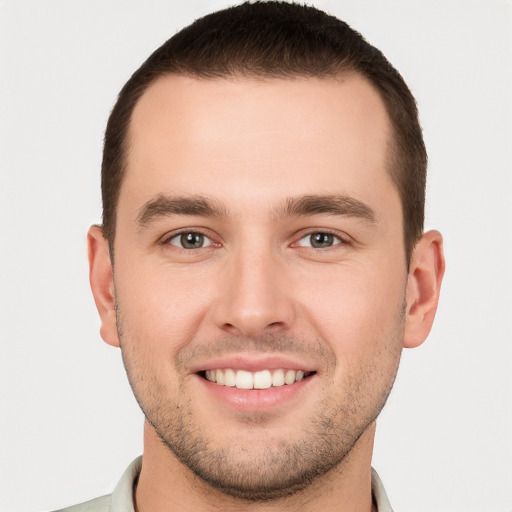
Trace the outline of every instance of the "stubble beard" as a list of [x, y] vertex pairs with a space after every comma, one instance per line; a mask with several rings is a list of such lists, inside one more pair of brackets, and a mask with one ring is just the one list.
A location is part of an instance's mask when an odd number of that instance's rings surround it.
[[[247, 439], [242, 443], [233, 442], [223, 446], [216, 446], [209, 430], [199, 427], [192, 401], [180, 388], [172, 402], [163, 383], [159, 382], [152, 370], [137, 353], [136, 342], [123, 334], [120, 311], [118, 307], [118, 330], [121, 341], [123, 360], [134, 394], [147, 420], [165, 445], [175, 457], [205, 483], [231, 497], [248, 501], [269, 501], [288, 497], [308, 487], [316, 480], [336, 468], [342, 469], [343, 463], [361, 436], [377, 417], [385, 403], [393, 386], [400, 357], [404, 322], [402, 313], [390, 340], [381, 340], [380, 346], [388, 353], [377, 355], [373, 361], [381, 364], [383, 359], [389, 361], [385, 369], [379, 364], [367, 364], [333, 396], [334, 385], [327, 379], [314, 411], [304, 411], [308, 416], [300, 427], [300, 433], [292, 440], [267, 437], [261, 431], [257, 439], [261, 444], [255, 447], [250, 432], [252, 428], [264, 427], [268, 418], [264, 413], [245, 416], [248, 429]], [[245, 350], [248, 344], [263, 348], [262, 340], [223, 340], [222, 345], [243, 346]], [[296, 339], [273, 337], [270, 351], [296, 344]], [[376, 379], [379, 383], [379, 390], [371, 385]], [[326, 343], [322, 341], [315, 346], [326, 347]], [[326, 350], [325, 356], [333, 358], [333, 354]], [[334, 359], [330, 367], [334, 368], [337, 363]]]

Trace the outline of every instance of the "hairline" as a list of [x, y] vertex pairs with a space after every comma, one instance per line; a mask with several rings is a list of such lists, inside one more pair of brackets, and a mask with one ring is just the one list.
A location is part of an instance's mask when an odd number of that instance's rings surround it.
[[[128, 158], [131, 147], [132, 122], [134, 112], [141, 99], [162, 79], [173, 76], [208, 81], [222, 80], [234, 82], [248, 80], [275, 82], [276, 81], [317, 79], [322, 80], [335, 80], [342, 84], [349, 76], [356, 76], [362, 79], [378, 94], [386, 112], [389, 130], [384, 159], [385, 169], [391, 181], [399, 196], [402, 213], [402, 219], [403, 243], [406, 265], [409, 266], [412, 251], [407, 246], [407, 238], [405, 216], [405, 206], [400, 188], [400, 175], [403, 171], [396, 168], [401, 166], [401, 156], [398, 144], [398, 135], [396, 127], [385, 97], [377, 85], [362, 71], [350, 64], [345, 63], [338, 64], [333, 70], [314, 74], [302, 73], [298, 71], [280, 73], [273, 71], [265, 73], [243, 68], [217, 73], [203, 73], [180, 69], [163, 71], [155, 74], [131, 93], [130, 100], [129, 116], [121, 146], [120, 180], [114, 205], [111, 232], [107, 233], [107, 239], [113, 264], [114, 254], [114, 245], [117, 228], [117, 216], [119, 201], [128, 169]], [[413, 242], [413, 247], [419, 238], [418, 236]]]

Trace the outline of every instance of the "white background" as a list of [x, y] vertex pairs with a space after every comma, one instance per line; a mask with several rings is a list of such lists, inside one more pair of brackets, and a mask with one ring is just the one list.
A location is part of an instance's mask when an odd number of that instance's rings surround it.
[[[87, 226], [100, 220], [99, 175], [103, 129], [118, 90], [149, 53], [176, 31], [200, 15], [227, 5], [228, 1], [49, 1], [5, 0], [0, 2], [0, 144], [1, 258], [0, 262], [1, 324], [1, 470], [0, 509], [6, 512], [31, 512], [47, 510], [86, 500], [111, 490], [127, 464], [142, 451], [142, 417], [124, 375], [119, 352], [100, 341], [99, 324], [88, 285], [85, 238]], [[397, 512], [487, 512], [512, 510], [511, 329], [512, 254], [511, 113], [512, 4], [509, 0], [453, 1], [342, 0], [313, 2], [349, 22], [385, 53], [403, 75], [417, 97], [430, 157], [427, 226], [440, 229], [445, 237], [447, 271], [437, 320], [429, 340], [420, 348], [405, 352], [397, 383], [379, 423], [374, 461]]]

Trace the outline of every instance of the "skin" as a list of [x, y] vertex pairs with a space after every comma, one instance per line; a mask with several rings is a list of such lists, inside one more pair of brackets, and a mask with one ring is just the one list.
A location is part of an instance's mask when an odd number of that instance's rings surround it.
[[[274, 80], [236, 79], [203, 80], [170, 75], [157, 80], [138, 102], [131, 120], [127, 171], [119, 198], [114, 267], [99, 226], [89, 230], [91, 284], [102, 322], [101, 335], [108, 344], [121, 347], [130, 382], [146, 417], [143, 466], [135, 497], [138, 511], [207, 510], [333, 510], [371, 511], [370, 466], [376, 419], [392, 387], [403, 346], [415, 347], [424, 341], [432, 325], [444, 269], [441, 234], [428, 231], [417, 244], [408, 273], [404, 253], [401, 202], [385, 167], [390, 130], [388, 115], [378, 94], [363, 78]], [[219, 385], [206, 382], [200, 371], [227, 361], [256, 368], [294, 366], [312, 371], [311, 377], [288, 387], [289, 395], [281, 396], [284, 388], [219, 395]], [[203, 235], [203, 245], [195, 249], [179, 247], [183, 232]], [[333, 235], [324, 248], [311, 247], [312, 233]]]

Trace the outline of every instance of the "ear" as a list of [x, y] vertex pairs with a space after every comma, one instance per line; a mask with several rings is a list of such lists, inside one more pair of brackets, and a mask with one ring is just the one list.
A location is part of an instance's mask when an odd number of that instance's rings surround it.
[[431, 329], [438, 304], [441, 284], [445, 269], [445, 261], [443, 251], [443, 242], [442, 235], [436, 231], [429, 231], [423, 235], [416, 245], [412, 256], [408, 278], [406, 297], [406, 313], [404, 339], [404, 347], [413, 348], [423, 344]]
[[90, 283], [96, 306], [100, 316], [101, 322], [100, 334], [104, 341], [113, 346], [119, 347], [120, 343], [118, 335], [116, 322], [115, 293], [113, 275], [113, 270], [108, 243], [104, 237], [101, 227], [97, 226], [93, 226], [89, 229], [87, 238], [88, 244], [89, 270]]

